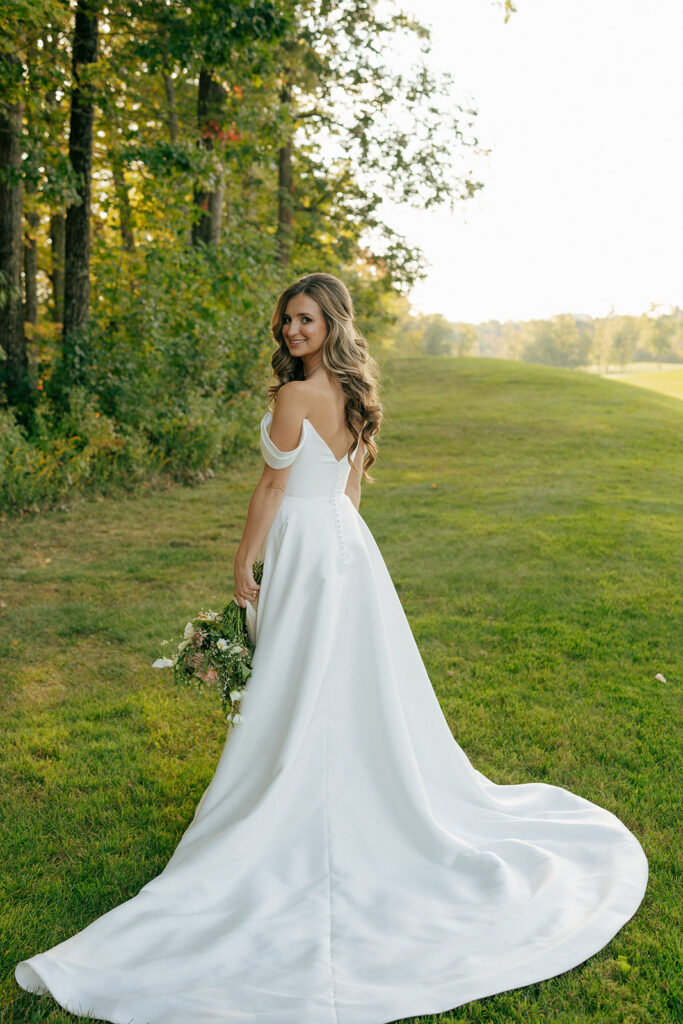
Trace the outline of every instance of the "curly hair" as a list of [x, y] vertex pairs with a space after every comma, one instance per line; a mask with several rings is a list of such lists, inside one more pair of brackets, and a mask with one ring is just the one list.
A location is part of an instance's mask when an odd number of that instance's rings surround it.
[[360, 335], [355, 326], [353, 302], [346, 285], [336, 277], [327, 273], [312, 273], [301, 278], [285, 289], [279, 297], [271, 321], [272, 335], [278, 346], [270, 361], [278, 382], [268, 388], [268, 403], [273, 400], [282, 386], [290, 380], [304, 380], [304, 364], [301, 358], [290, 354], [283, 336], [282, 329], [286, 307], [291, 298], [299, 294], [308, 294], [320, 305], [327, 328], [327, 334], [321, 349], [321, 358], [328, 375], [336, 377], [345, 392], [345, 420], [354, 438], [347, 453], [349, 458], [361, 437], [366, 448], [361, 474], [368, 480], [372, 480], [367, 471], [376, 459], [377, 447], [374, 440], [382, 422], [382, 408], [379, 398], [379, 366], [369, 353], [367, 341]]

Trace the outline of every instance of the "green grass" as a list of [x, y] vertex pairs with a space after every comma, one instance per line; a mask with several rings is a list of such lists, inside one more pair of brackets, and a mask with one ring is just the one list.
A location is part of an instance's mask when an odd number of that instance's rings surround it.
[[630, 369], [618, 374], [609, 374], [610, 379], [618, 380], [622, 382], [663, 393], [683, 400], [683, 367], [677, 367], [658, 370], [634, 370]]
[[[675, 399], [584, 374], [504, 361], [432, 359], [389, 362], [385, 368], [385, 419], [373, 486], [364, 485], [361, 511], [381, 547], [454, 736], [478, 769], [498, 783], [545, 781], [566, 787], [615, 812], [640, 839], [650, 862], [650, 879], [644, 901], [634, 917], [607, 947], [578, 968], [546, 982], [472, 1003], [449, 1013], [413, 1019], [416, 1024], [535, 1022], [653, 1024], [682, 1020], [679, 965], [680, 885], [681, 673], [681, 404]], [[76, 506], [27, 521], [4, 521], [0, 630], [2, 741], [0, 883], [3, 972], [0, 992], [1, 1023], [73, 1021], [51, 998], [25, 994], [13, 979], [15, 962], [67, 937], [136, 892], [166, 864], [212, 775], [226, 736], [217, 697], [174, 690], [167, 676], [148, 667], [161, 652], [157, 640], [172, 635], [199, 607], [217, 607], [231, 595], [231, 565], [250, 493], [262, 465], [256, 448], [242, 463], [200, 486]]]

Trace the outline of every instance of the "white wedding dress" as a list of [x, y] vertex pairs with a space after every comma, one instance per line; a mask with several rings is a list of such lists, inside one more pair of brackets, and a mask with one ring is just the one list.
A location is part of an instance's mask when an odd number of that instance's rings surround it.
[[242, 721], [229, 731], [216, 771], [168, 864], [139, 893], [57, 945], [16, 965], [16, 980], [30, 992], [50, 992], [68, 1011], [122, 1024], [384, 1024], [415, 1015], [444, 1011], [478, 998], [549, 978], [576, 966], [605, 946], [637, 909], [647, 885], [647, 861], [637, 840], [612, 813], [579, 796], [545, 782], [498, 786], [474, 768], [449, 731], [379, 548], [345, 491], [349, 470], [346, 457], [338, 460], [307, 418], [296, 450], [281, 453], [269, 438], [270, 412], [261, 422], [261, 449], [268, 465], [290, 468], [284, 497], [266, 538], [253, 671], [242, 705]]

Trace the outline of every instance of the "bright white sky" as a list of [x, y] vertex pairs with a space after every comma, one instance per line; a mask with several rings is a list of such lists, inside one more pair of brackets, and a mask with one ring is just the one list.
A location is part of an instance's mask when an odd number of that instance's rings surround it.
[[486, 187], [450, 214], [443, 210], [424, 212], [386, 205], [387, 222], [422, 249], [431, 265], [428, 278], [412, 291], [413, 306], [424, 312], [442, 312], [449, 320], [526, 319], [570, 312], [602, 316], [610, 312], [640, 314], [652, 304], [683, 305], [683, 0], [522, 0], [506, 25], [501, 8], [489, 0], [397, 0], [397, 5], [433, 27], [432, 66], [454, 72], [458, 99], [477, 108], [478, 139], [492, 154], [479, 160], [477, 177]]

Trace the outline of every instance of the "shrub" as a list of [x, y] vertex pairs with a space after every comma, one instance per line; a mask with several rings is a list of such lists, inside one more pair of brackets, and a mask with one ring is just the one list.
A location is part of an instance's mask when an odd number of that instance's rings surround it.
[[3, 410], [0, 446], [0, 502], [10, 509], [37, 509], [60, 503], [72, 492], [102, 493], [160, 475], [189, 483], [255, 445], [256, 426], [264, 404], [271, 348], [269, 318], [279, 284], [273, 277], [273, 241], [247, 224], [235, 224], [233, 233], [221, 247], [188, 248], [178, 243], [141, 245], [129, 253], [100, 236], [94, 239], [91, 321], [78, 372], [82, 375], [77, 387], [62, 361], [59, 331], [39, 332], [33, 340], [37, 403], [31, 433], [24, 431], [9, 410]]
[[134, 431], [118, 427], [116, 423], [97, 409], [94, 399], [81, 387], [69, 393], [67, 408], [62, 416], [58, 417], [53, 406], [45, 399], [37, 408], [34, 433], [30, 436], [17, 422], [13, 410], [0, 408], [0, 502], [6, 509], [35, 511], [61, 503], [72, 493], [103, 493], [115, 486], [129, 490], [162, 464], [143, 437]]

